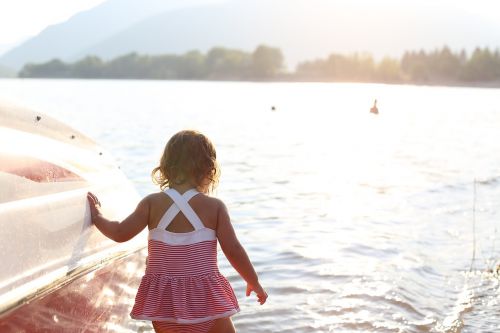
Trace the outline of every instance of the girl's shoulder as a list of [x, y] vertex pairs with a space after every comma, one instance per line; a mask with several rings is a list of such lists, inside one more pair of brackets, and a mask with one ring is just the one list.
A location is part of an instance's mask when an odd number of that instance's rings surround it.
[[190, 201], [190, 203], [197, 205], [201, 205], [216, 209], [218, 209], [225, 204], [223, 202], [221, 199], [207, 195], [203, 193], [199, 193], [199, 194], [193, 197]]
[[151, 203], [156, 202], [160, 200], [163, 201], [166, 199], [171, 199], [164, 193], [160, 191], [161, 192], [157, 192], [149, 194], [142, 199], [145, 201]]
[[[219, 198], [210, 196], [200, 192], [200, 193], [193, 197], [188, 203], [192, 204], [208, 206], [212, 208], [218, 208], [216, 209], [224, 208], [225, 210], [225, 205], [223, 201]], [[166, 202], [172, 202], [172, 199], [167, 195], [161, 191], [159, 192], [152, 193], [143, 198], [143, 201], [153, 205], [159, 203], [163, 205]]]
[[169, 197], [164, 193], [160, 191], [161, 192], [157, 192], [149, 194], [142, 199], [142, 202], [146, 204], [149, 208], [149, 209], [153, 211], [162, 210], [166, 208], [172, 204], [173, 202], [171, 198]]

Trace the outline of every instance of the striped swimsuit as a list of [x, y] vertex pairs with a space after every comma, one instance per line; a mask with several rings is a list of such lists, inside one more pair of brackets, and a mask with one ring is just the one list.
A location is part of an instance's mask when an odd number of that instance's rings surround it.
[[[214, 230], [205, 227], [188, 202], [194, 196], [199, 193], [193, 189], [189, 190], [182, 195], [174, 189], [168, 189], [164, 191], [174, 202], [162, 217], [157, 227], [149, 231], [147, 267], [137, 293], [134, 306], [130, 316], [135, 319], [153, 321], [153, 325], [157, 330], [168, 329], [173, 332], [204, 333], [210, 330], [216, 319], [227, 317], [239, 312], [238, 302], [232, 288], [227, 280], [219, 271], [217, 264], [217, 238]], [[187, 233], [175, 233], [165, 230], [179, 212], [183, 213], [195, 230]]]

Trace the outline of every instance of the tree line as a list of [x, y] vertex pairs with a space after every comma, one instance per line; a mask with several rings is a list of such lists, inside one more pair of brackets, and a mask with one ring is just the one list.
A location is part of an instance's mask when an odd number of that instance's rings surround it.
[[260, 45], [251, 53], [239, 50], [217, 47], [210, 50], [205, 54], [198, 51], [191, 51], [181, 55], [140, 55], [136, 53], [132, 53], [115, 58], [109, 61], [104, 61], [96, 56], [88, 56], [74, 63], [66, 63], [58, 59], [54, 59], [48, 62], [40, 64], [26, 64], [18, 75], [19, 77], [44, 78], [101, 78], [124, 79], [170, 79], [187, 80], [191, 79], [214, 80], [236, 80], [271, 79], [276, 76], [283, 66], [283, 56], [281, 50], [271, 47]]
[[469, 57], [464, 50], [454, 53], [447, 46], [427, 53], [423, 50], [405, 52], [401, 59], [385, 57], [377, 63], [371, 55], [365, 53], [348, 55], [332, 54], [325, 59], [321, 59], [300, 63], [296, 70], [296, 76], [303, 79], [309, 79], [343, 81], [372, 82], [438, 84], [466, 83], [500, 81], [500, 54], [498, 50], [492, 51], [488, 48], [476, 48]]
[[107, 61], [95, 56], [88, 56], [74, 63], [66, 63], [57, 59], [41, 64], [28, 64], [18, 73], [19, 77], [72, 78], [152, 79], [205, 80], [249, 80], [338, 81], [437, 84], [453, 84], [483, 82], [500, 82], [500, 54], [498, 50], [493, 51], [488, 48], [476, 48], [469, 56], [465, 51], [455, 52], [446, 47], [429, 52], [423, 51], [406, 51], [400, 59], [386, 57], [377, 62], [369, 53], [356, 53], [348, 55], [332, 54], [325, 58], [299, 63], [294, 72], [284, 72], [284, 56], [279, 48], [260, 45], [252, 52], [219, 47], [213, 48], [205, 54], [195, 50], [181, 55], [142, 55], [132, 53]]

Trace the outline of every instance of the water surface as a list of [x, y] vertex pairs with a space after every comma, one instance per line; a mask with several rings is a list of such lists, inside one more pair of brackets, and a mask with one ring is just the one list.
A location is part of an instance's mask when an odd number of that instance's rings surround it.
[[[157, 191], [148, 177], [169, 137], [179, 130], [187, 128], [197, 129], [208, 135], [216, 146], [223, 175], [216, 195], [226, 202], [239, 237], [249, 253], [270, 296], [265, 306], [259, 306], [254, 298], [244, 298], [245, 284], [220, 254], [221, 269], [229, 278], [240, 301], [242, 312], [234, 317], [235, 326], [242, 333], [283, 332], [500, 332], [500, 279], [486, 270], [493, 268], [500, 258], [499, 214], [500, 190], [500, 90], [486, 89], [360, 84], [304, 83], [262, 83], [78, 80], [0, 80], [0, 98], [33, 108], [64, 121], [95, 139], [111, 153], [142, 195]], [[151, 330], [145, 323], [124, 320], [122, 330], [134, 332]], [[472, 262], [473, 240], [473, 219], [476, 224], [476, 257]], [[380, 113], [377, 117], [368, 112], [376, 97]]]

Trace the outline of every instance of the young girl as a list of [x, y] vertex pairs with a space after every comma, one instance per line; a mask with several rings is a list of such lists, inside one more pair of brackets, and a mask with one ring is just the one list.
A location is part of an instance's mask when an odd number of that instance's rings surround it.
[[138, 205], [134, 212], [122, 222], [112, 222], [101, 215], [99, 201], [93, 193], [88, 194], [93, 224], [107, 237], [118, 242], [130, 240], [147, 226], [149, 230], [147, 269], [139, 287], [131, 314], [134, 319], [151, 320], [156, 332], [235, 333], [230, 316], [239, 312], [238, 302], [227, 279], [219, 273], [217, 262], [217, 240], [230, 263], [247, 283], [246, 296], [255, 291], [259, 304], [264, 304], [268, 296], [260, 284], [256, 273], [244, 249], [238, 240], [231, 224], [227, 209], [222, 201], [207, 195], [217, 184], [219, 173], [214, 146], [204, 135], [195, 131], [180, 131], [168, 141], [158, 167], [152, 170], [153, 181], [164, 191], [146, 196]]

